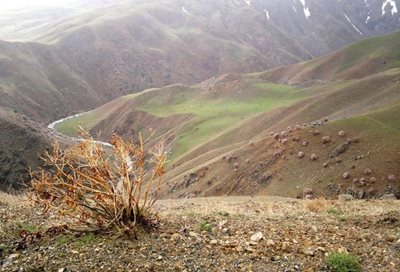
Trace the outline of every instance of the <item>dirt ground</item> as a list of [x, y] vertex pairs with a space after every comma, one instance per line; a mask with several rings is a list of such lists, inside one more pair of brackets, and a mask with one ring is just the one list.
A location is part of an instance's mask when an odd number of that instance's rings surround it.
[[167, 200], [158, 201], [156, 209], [160, 211], [160, 230], [149, 233], [143, 231], [139, 232], [136, 239], [127, 237], [123, 234], [97, 234], [64, 230], [58, 218], [52, 214], [42, 215], [38, 209], [31, 207], [22, 199], [0, 194], [0, 271], [180, 271], [329, 271], [325, 263], [326, 255], [332, 252], [346, 252], [358, 258], [364, 271], [375, 271], [396, 272], [400, 271], [400, 201], [390, 200], [350, 201], [346, 202], [318, 200], [307, 201], [287, 198], [267, 197], [232, 197]]

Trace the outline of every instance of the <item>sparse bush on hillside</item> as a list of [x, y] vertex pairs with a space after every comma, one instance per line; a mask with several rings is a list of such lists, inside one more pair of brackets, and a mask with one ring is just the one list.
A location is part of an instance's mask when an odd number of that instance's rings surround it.
[[136, 144], [125, 142], [115, 134], [112, 139], [112, 147], [110, 151], [104, 149], [102, 144], [95, 142], [88, 134], [84, 133], [84, 140], [71, 148], [62, 151], [58, 144], [54, 144], [52, 152], [45, 154], [44, 159], [50, 170], [43, 170], [31, 173], [31, 184], [32, 188], [31, 199], [38, 205], [44, 206], [44, 211], [52, 210], [80, 225], [88, 227], [92, 230], [108, 230], [115, 227], [121, 230], [134, 230], [137, 226], [152, 228], [157, 226], [157, 214], [152, 208], [159, 194], [159, 189], [164, 170], [166, 156], [162, 144], [157, 145], [154, 152], [146, 153], [142, 139]]
[[331, 205], [330, 204], [326, 199], [322, 198], [316, 198], [318, 199], [307, 200], [305, 204], [307, 209], [312, 212], [318, 213], [326, 210], [327, 206]]
[[328, 255], [326, 259], [326, 264], [329, 269], [330, 272], [361, 272], [361, 267], [357, 257], [351, 255], [346, 253], [342, 253], [334, 252]]

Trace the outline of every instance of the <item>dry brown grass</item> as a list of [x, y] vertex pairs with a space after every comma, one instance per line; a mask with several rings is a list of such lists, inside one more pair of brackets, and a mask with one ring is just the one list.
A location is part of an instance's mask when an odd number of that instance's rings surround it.
[[331, 201], [329, 201], [323, 198], [315, 198], [317, 199], [307, 200], [306, 200], [304, 204], [307, 209], [312, 212], [318, 213], [328, 210], [326, 209], [332, 205]]
[[125, 142], [117, 135], [112, 136], [112, 147], [110, 151], [104, 149], [102, 145], [94, 141], [86, 132], [84, 141], [66, 150], [61, 150], [58, 144], [54, 144], [52, 152], [46, 153], [43, 158], [50, 169], [32, 173], [32, 189], [31, 198], [35, 204], [43, 206], [45, 212], [49, 210], [55, 210], [62, 216], [72, 220], [80, 226], [86, 226], [93, 230], [108, 230], [116, 227], [121, 230], [134, 230], [138, 226], [149, 228], [156, 227], [158, 218], [157, 214], [152, 208], [158, 197], [166, 156], [162, 144], [158, 145], [153, 152], [145, 152], [144, 143], [140, 137], [138, 144]]
[[14, 206], [25, 205], [29, 204], [29, 202], [27, 196], [24, 194], [15, 195], [3, 192], [0, 191], [0, 204]]

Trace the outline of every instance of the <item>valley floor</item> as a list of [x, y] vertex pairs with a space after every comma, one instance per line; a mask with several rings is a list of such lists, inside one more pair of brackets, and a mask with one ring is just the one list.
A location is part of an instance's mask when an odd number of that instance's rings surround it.
[[53, 215], [42, 216], [40, 211], [31, 207], [21, 199], [0, 195], [0, 271], [212, 271], [329, 271], [325, 265], [326, 254], [330, 252], [347, 252], [358, 257], [364, 271], [400, 271], [400, 202], [392, 200], [351, 201], [347, 202], [318, 200], [303, 201], [294, 199], [270, 197], [231, 197], [170, 200], [162, 200], [157, 203], [157, 208], [160, 212], [161, 230], [150, 233], [138, 233], [138, 240], [130, 239], [122, 235], [104, 235], [85, 233], [75, 233], [59, 228], [48, 228], [57, 224], [57, 218]]

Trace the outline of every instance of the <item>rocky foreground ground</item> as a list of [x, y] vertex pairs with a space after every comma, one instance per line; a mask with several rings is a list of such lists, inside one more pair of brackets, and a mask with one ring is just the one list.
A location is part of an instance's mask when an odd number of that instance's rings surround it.
[[346, 202], [317, 200], [304, 201], [292, 199], [264, 197], [241, 197], [171, 200], [159, 201], [156, 208], [160, 211], [161, 229], [150, 233], [139, 232], [136, 240], [120, 234], [95, 234], [82, 232], [78, 233], [65, 229], [54, 215], [42, 216], [39, 210], [31, 207], [21, 199], [0, 195], [0, 271], [180, 271], [329, 271], [325, 263], [326, 255], [331, 252], [347, 252], [359, 258], [363, 271], [400, 272], [400, 201], [389, 200], [351, 201]]

